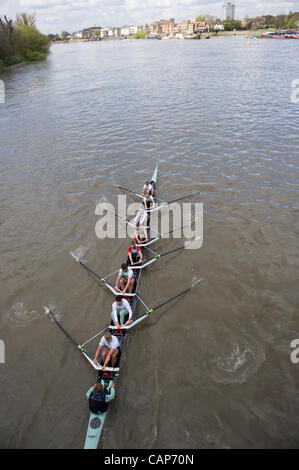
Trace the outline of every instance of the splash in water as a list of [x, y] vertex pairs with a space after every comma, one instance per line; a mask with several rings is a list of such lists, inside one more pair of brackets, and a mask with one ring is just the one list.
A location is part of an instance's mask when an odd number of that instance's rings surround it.
[[86, 261], [84, 260], [84, 256], [88, 248], [84, 247], [80, 247], [76, 249], [75, 252], [72, 252], [71, 250], [70, 254], [76, 262], [82, 261], [82, 262]]
[[20, 302], [13, 305], [4, 316], [3, 320], [6, 324], [10, 323], [14, 324], [19, 327], [26, 327], [33, 323], [36, 320], [40, 318], [40, 314], [34, 310], [27, 310], [23, 302]]

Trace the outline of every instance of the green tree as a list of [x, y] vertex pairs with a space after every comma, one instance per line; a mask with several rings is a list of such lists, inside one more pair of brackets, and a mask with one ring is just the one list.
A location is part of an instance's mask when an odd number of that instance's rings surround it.
[[29, 60], [35, 60], [44, 59], [49, 49], [49, 38], [38, 31], [34, 26], [29, 26], [25, 25], [20, 27], [16, 30], [14, 42], [16, 54]]
[[62, 31], [61, 34], [61, 36], [62, 40], [66, 40], [70, 35], [71, 34], [66, 31]]
[[224, 22], [224, 27], [225, 31], [233, 31], [234, 29], [238, 30], [242, 29], [240, 21], [226, 20]]
[[14, 53], [13, 39], [14, 31], [14, 27], [10, 18], [10, 20], [5, 16], [4, 15], [4, 19], [0, 18], [0, 58], [4, 64], [7, 64], [10, 58]]
[[36, 14], [28, 14], [24, 12], [23, 13], [17, 14], [16, 15], [16, 19], [14, 23], [16, 27], [25, 26], [23, 25], [30, 26], [35, 26], [36, 20]]
[[145, 39], [146, 37], [146, 33], [143, 31], [139, 31], [133, 36], [135, 40], [136, 39]]
[[287, 29], [296, 29], [297, 27], [297, 20], [295, 18], [291, 18], [288, 22], [286, 26]]
[[60, 39], [58, 34], [48, 34], [48, 39], [51, 41], [56, 41]]
[[200, 16], [196, 17], [196, 22], [205, 22], [205, 17], [203, 16]]
[[282, 29], [286, 28], [287, 22], [288, 17], [285, 15], [277, 15], [275, 18], [275, 24], [276, 28], [281, 29]]

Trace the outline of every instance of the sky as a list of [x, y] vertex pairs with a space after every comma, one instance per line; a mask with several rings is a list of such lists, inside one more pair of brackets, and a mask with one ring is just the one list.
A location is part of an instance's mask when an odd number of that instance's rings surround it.
[[[199, 0], [0, 0], [0, 16], [6, 15], [14, 19], [17, 12], [37, 13], [37, 26], [44, 34], [60, 33], [63, 29], [71, 33], [77, 30], [94, 25], [105, 27], [110, 26], [121, 26], [125, 24], [139, 25], [153, 22], [154, 20], [174, 18], [179, 22], [190, 17], [194, 17], [209, 14], [221, 18], [223, 5], [227, 1]], [[231, 0], [236, 6], [236, 15], [238, 19], [247, 16], [257, 16], [265, 14], [278, 14], [299, 11], [299, 0], [288, 1], [280, 0]]]

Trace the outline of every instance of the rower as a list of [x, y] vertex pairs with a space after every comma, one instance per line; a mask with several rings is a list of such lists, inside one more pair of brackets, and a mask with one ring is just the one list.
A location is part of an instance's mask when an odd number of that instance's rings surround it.
[[102, 378], [101, 383], [96, 384], [87, 391], [86, 396], [89, 401], [89, 408], [92, 413], [98, 414], [106, 412], [108, 408], [108, 403], [115, 398], [115, 384], [111, 381], [108, 385]]
[[96, 365], [100, 365], [97, 360], [100, 353], [103, 347], [102, 355], [103, 365], [102, 370], [104, 371], [111, 358], [111, 363], [113, 368], [115, 366], [116, 360], [119, 350], [119, 343], [117, 337], [113, 335], [109, 332], [106, 332], [100, 341], [94, 358], [94, 362]]
[[143, 199], [143, 203], [145, 207], [145, 210], [149, 210], [154, 207], [155, 207], [155, 202], [153, 197], [150, 193], [150, 191], [147, 191]]
[[132, 293], [135, 283], [135, 276], [133, 270], [129, 268], [127, 264], [125, 263], [124, 262], [119, 270], [114, 289], [117, 290], [121, 291], [123, 293], [127, 292], [128, 289], [130, 294], [131, 293]]
[[[117, 328], [121, 328], [121, 326], [126, 326], [132, 323], [132, 310], [130, 305], [129, 302], [120, 295], [117, 295], [115, 301], [112, 305], [112, 310], [111, 317], [114, 324]], [[126, 322], [127, 323], [124, 323], [127, 316], [128, 318]]]
[[134, 220], [135, 230], [134, 228], [133, 238], [134, 242], [136, 240], [137, 244], [145, 243], [149, 240], [148, 237], [148, 222], [149, 216], [147, 211], [143, 210], [139, 210]]
[[128, 249], [128, 258], [131, 266], [142, 263], [143, 259], [143, 257], [142, 252], [140, 247], [136, 246], [136, 243], [133, 241], [131, 241], [130, 246]]
[[148, 190], [153, 197], [154, 195], [154, 186], [148, 181], [146, 181], [143, 187], [143, 189], [141, 195], [143, 196], [145, 195]]

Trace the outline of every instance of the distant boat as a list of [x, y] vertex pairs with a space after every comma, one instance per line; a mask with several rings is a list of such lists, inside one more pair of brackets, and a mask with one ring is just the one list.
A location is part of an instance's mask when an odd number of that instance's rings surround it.
[[161, 40], [161, 36], [155, 35], [149, 35], [148, 34], [147, 39], [157, 39]]
[[184, 39], [194, 39], [192, 40], [196, 39], [199, 40], [200, 38], [200, 34], [186, 34], [184, 37]]

